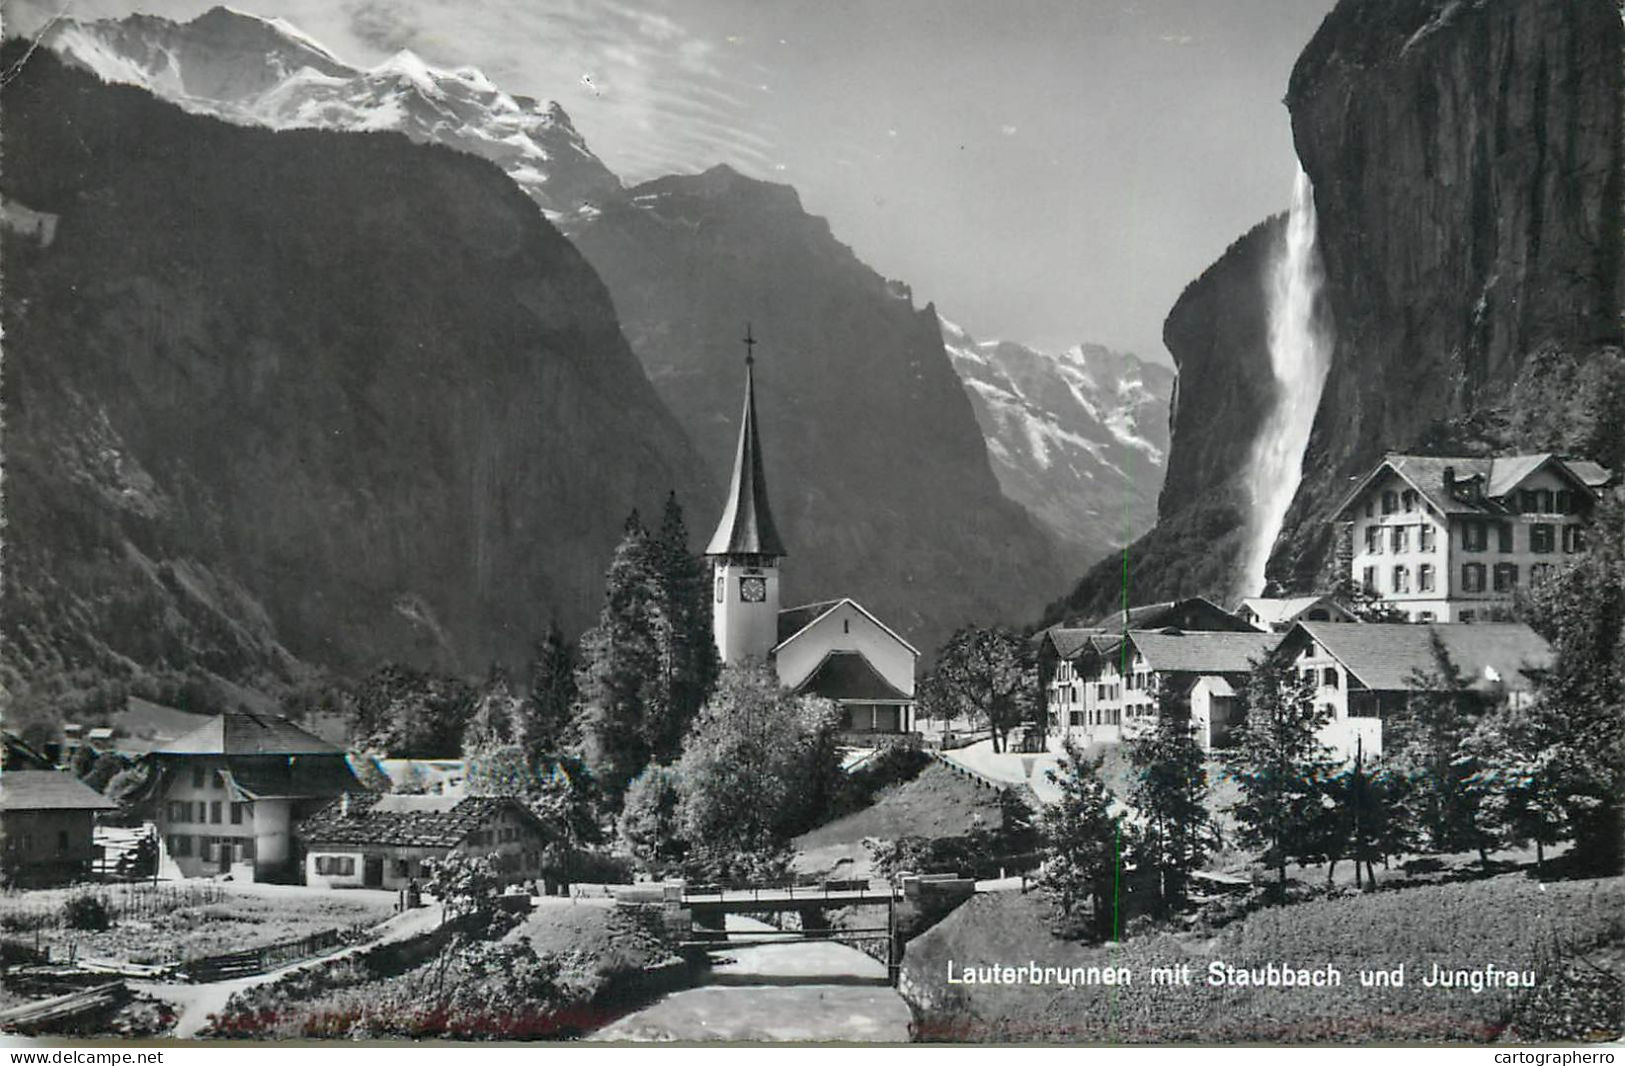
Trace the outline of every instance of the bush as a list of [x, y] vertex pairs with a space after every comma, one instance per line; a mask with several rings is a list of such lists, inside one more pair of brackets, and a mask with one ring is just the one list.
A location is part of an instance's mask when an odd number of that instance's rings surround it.
[[112, 924], [112, 913], [106, 902], [101, 897], [88, 893], [72, 896], [63, 905], [64, 922], [68, 928], [77, 930], [98, 931], [108, 929]]

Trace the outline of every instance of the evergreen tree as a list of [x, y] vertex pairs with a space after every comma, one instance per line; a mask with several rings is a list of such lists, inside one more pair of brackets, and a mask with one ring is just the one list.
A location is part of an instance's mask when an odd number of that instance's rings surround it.
[[576, 677], [582, 703], [582, 753], [609, 802], [616, 807], [628, 783], [651, 760], [645, 722], [664, 718], [664, 708], [649, 707], [664, 671], [656, 635], [664, 626], [661, 592], [649, 536], [635, 510], [626, 521], [625, 532], [606, 573], [605, 598], [598, 625], [582, 637], [582, 661]]
[[1235, 746], [1226, 756], [1228, 771], [1239, 787], [1241, 798], [1230, 808], [1238, 822], [1240, 843], [1261, 853], [1261, 859], [1278, 870], [1278, 890], [1284, 893], [1287, 861], [1312, 856], [1323, 843], [1323, 820], [1327, 799], [1327, 782], [1336, 761], [1316, 733], [1329, 722], [1329, 711], [1315, 706], [1313, 683], [1300, 677], [1287, 660], [1272, 655], [1254, 664], [1245, 692], [1245, 718], [1235, 731]]
[[629, 786], [617, 828], [618, 838], [644, 871], [657, 875], [682, 861], [689, 850], [681, 826], [681, 793], [677, 768], [652, 763]]
[[1045, 773], [1062, 794], [1055, 802], [1045, 805], [1039, 817], [1038, 832], [1044, 858], [1039, 880], [1063, 922], [1068, 928], [1087, 928], [1096, 938], [1117, 938], [1121, 919], [1119, 893], [1121, 858], [1127, 834], [1122, 816], [1111, 813], [1112, 796], [1099, 774], [1101, 758], [1087, 759], [1068, 736], [1056, 768]]
[[523, 703], [513, 692], [506, 670], [498, 663], [492, 663], [488, 671], [487, 678], [474, 697], [472, 710], [464, 729], [463, 744], [465, 750], [471, 748], [479, 749], [508, 744], [514, 741]]
[[659, 698], [651, 703], [655, 715], [646, 724], [646, 738], [655, 760], [663, 762], [676, 758], [687, 729], [710, 694], [721, 668], [712, 632], [712, 604], [708, 568], [703, 557], [691, 554], [682, 509], [674, 492], [668, 495], [660, 531], [651, 546], [661, 602], [660, 627], [656, 635], [662, 669]]
[[1357, 743], [1354, 760], [1329, 779], [1327, 791], [1329, 802], [1323, 801], [1320, 848], [1328, 862], [1327, 880], [1330, 885], [1338, 859], [1347, 857], [1354, 863], [1356, 887], [1376, 888], [1375, 863], [1410, 849], [1412, 838], [1403, 802], [1404, 780], [1380, 760], [1367, 756], [1362, 743]]
[[1569, 770], [1576, 764], [1567, 748], [1563, 719], [1544, 703], [1516, 707], [1506, 701], [1483, 716], [1464, 744], [1477, 771], [1464, 782], [1475, 802], [1482, 829], [1504, 845], [1518, 846], [1534, 842], [1538, 875], [1544, 873], [1545, 848], [1570, 838], [1570, 810], [1584, 806], [1584, 783], [1575, 781]]
[[555, 621], [537, 645], [530, 669], [529, 693], [520, 709], [514, 729], [513, 740], [533, 758], [560, 751], [571, 738], [572, 717], [578, 698], [576, 675], [578, 666], [576, 654]]
[[1166, 699], [1160, 708], [1154, 729], [1130, 740], [1125, 747], [1128, 760], [1139, 776], [1127, 800], [1143, 820], [1138, 838], [1138, 867], [1157, 871], [1159, 903], [1164, 914], [1184, 900], [1188, 875], [1199, 868], [1214, 844], [1214, 828], [1205, 803], [1208, 787], [1204, 757], [1188, 715]]
[[1410, 822], [1419, 829], [1427, 846], [1438, 852], [1477, 850], [1485, 865], [1491, 838], [1479, 825], [1477, 810], [1479, 795], [1468, 784], [1478, 770], [1466, 742], [1483, 712], [1483, 703], [1457, 668], [1436, 631], [1431, 636], [1433, 668], [1415, 672], [1410, 679], [1412, 690], [1403, 709], [1385, 722], [1385, 749], [1396, 770], [1406, 777]]

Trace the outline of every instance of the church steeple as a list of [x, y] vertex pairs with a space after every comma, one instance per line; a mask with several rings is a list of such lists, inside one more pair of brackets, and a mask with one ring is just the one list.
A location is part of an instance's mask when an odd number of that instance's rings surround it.
[[773, 519], [768, 502], [754, 400], [753, 347], [757, 343], [747, 325], [745, 397], [734, 468], [721, 519], [705, 552], [712, 559], [715, 590], [713, 633], [719, 656], [724, 664], [734, 664], [749, 659], [766, 660], [778, 643], [780, 559], [787, 554]]
[[768, 502], [760, 439], [756, 421], [753, 372], [755, 339], [747, 325], [745, 398], [733, 472], [722, 516], [706, 551], [708, 556], [750, 556], [780, 558], [787, 554], [775, 525]]

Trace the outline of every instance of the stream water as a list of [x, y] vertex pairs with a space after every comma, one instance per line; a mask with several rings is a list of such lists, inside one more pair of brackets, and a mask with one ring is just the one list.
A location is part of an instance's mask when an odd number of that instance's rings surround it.
[[[884, 965], [855, 948], [831, 942], [802, 942], [743, 947], [719, 953], [702, 986], [674, 992], [596, 1032], [591, 1039], [601, 1041], [814, 1041], [908, 1042], [911, 1013], [904, 1000], [887, 983]], [[752, 919], [728, 916], [729, 931], [767, 930], [771, 927]]]

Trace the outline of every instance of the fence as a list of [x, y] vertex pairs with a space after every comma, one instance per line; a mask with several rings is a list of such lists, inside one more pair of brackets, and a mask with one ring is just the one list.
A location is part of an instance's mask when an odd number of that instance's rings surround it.
[[0, 929], [10, 932], [63, 928], [67, 923], [65, 904], [71, 899], [89, 897], [99, 901], [111, 920], [150, 918], [180, 909], [212, 905], [226, 901], [227, 895], [223, 887], [209, 882], [198, 882], [155, 884], [142, 882], [89, 886], [51, 893], [49, 899], [39, 899], [37, 893], [0, 893]]
[[191, 960], [179, 966], [179, 972], [193, 982], [203, 983], [256, 975], [317, 956], [350, 943], [358, 942], [368, 936], [368, 927], [363, 924], [343, 929], [329, 929], [293, 940], [254, 949]]

